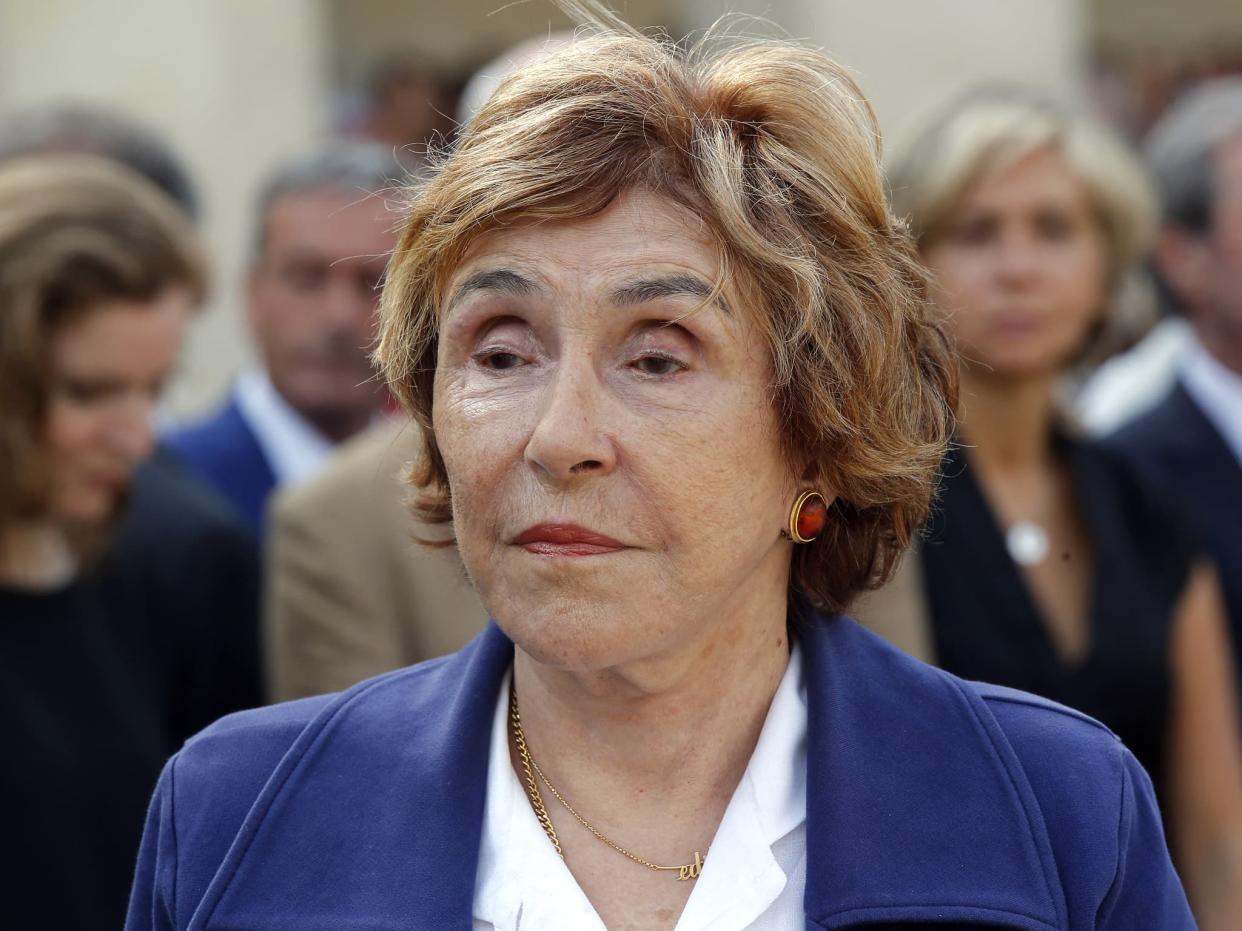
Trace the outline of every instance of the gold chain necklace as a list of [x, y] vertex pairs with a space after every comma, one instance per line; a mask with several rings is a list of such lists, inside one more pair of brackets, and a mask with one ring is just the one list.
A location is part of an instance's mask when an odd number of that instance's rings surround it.
[[677, 871], [679, 881], [695, 880], [700, 876], [705, 860], [696, 850], [692, 863], [680, 866], [661, 866], [632, 853], [610, 839], [592, 825], [576, 811], [548, 779], [531, 755], [523, 732], [515, 688], [511, 686], [510, 699], [510, 716], [515, 742], [525, 777], [530, 801], [538, 821], [558, 855], [564, 858], [560, 842], [539, 790], [538, 781], [542, 780], [562, 806], [584, 827], [599, 840], [632, 861], [654, 871]]

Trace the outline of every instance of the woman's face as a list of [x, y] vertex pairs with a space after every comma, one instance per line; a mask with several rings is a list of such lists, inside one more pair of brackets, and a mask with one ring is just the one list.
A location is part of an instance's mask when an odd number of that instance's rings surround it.
[[966, 191], [945, 232], [925, 251], [924, 258], [935, 275], [934, 294], [945, 313], [967, 366], [1000, 378], [1043, 376], [1056, 372], [1080, 351], [1106, 303], [1107, 254], [1105, 238], [1088, 193], [1055, 149], [1045, 149], [980, 178]]
[[51, 516], [60, 521], [92, 524], [109, 519], [135, 466], [150, 453], [153, 445], [152, 414], [157, 395], [175, 359], [191, 309], [190, 296], [177, 288], [150, 302], [113, 301], [90, 309], [60, 327], [51, 342], [51, 382], [43, 435], [44, 447], [50, 461], [52, 493]]
[[796, 487], [781, 451], [766, 348], [732, 289], [698, 309], [720, 272], [720, 254], [697, 218], [659, 196], [634, 191], [593, 219], [521, 225], [483, 236], [450, 279], [441, 328], [433, 410], [434, 429], [450, 480], [456, 537], [466, 566], [493, 615], [512, 638], [538, 660], [571, 669], [600, 669], [699, 641], [709, 651], [712, 634], [776, 597], [783, 613], [791, 547], [779, 535]]

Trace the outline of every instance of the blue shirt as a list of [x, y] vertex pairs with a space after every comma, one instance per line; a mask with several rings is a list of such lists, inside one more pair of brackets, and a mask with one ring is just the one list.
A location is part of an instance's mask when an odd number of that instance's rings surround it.
[[[946, 924], [1041, 931], [1192, 929], [1194, 925], [1179, 881], [1170, 863], [1149, 779], [1112, 733], [1077, 712], [1021, 692], [967, 682], [913, 660], [845, 618], [816, 619], [800, 634], [808, 692], [805, 927], [825, 929]], [[127, 923], [127, 929], [470, 929], [495, 695], [514, 653], [511, 642], [493, 625], [457, 654], [377, 677], [342, 693], [228, 716], [189, 742], [166, 766], [150, 810]]]

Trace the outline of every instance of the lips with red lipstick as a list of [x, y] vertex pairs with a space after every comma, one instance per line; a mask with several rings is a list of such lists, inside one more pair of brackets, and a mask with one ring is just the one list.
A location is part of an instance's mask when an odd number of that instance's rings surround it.
[[616, 540], [574, 524], [544, 523], [527, 528], [513, 540], [513, 544], [533, 554], [557, 557], [576, 557], [606, 555], [629, 548]]

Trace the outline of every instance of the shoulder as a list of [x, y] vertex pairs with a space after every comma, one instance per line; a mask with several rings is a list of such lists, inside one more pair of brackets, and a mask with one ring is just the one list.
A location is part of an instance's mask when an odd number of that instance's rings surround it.
[[176, 778], [180, 784], [194, 784], [194, 805], [213, 807], [235, 797], [248, 806], [282, 759], [295, 749], [299, 740], [311, 740], [339, 720], [347, 722], [347, 729], [363, 728], [375, 734], [420, 703], [433, 698], [436, 690], [444, 684], [442, 670], [454, 657], [443, 657], [370, 678], [343, 692], [295, 700], [227, 715], [191, 738], [176, 755]]
[[385, 752], [384, 732], [409, 715], [437, 716], [434, 707], [450, 689], [460, 655], [449, 655], [377, 676], [339, 693], [301, 699], [228, 715], [192, 737], [175, 756], [175, 776], [183, 803], [187, 809], [208, 809], [218, 813], [248, 808], [283, 760], [301, 756], [312, 742], [329, 737], [335, 742], [351, 742], [361, 738], [357, 745]]
[[[253, 432], [232, 395], [216, 409], [201, 420], [169, 431], [163, 438], [166, 445], [183, 459], [193, 462], [204, 456], [237, 455], [239, 450], [256, 443]], [[238, 439], [249, 440], [249, 444], [239, 444]]]
[[[815, 808], [827, 809], [837, 829], [882, 845], [886, 870], [902, 875], [914, 899], [979, 905], [984, 902], [1029, 916], [1046, 914], [1056, 927], [1140, 927], [1095, 922], [1124, 887], [1128, 903], [1145, 887], [1132, 878], [1145, 875], [1176, 912], [1181, 891], [1169, 864], [1149, 779], [1115, 735], [1093, 719], [1056, 703], [1015, 690], [967, 681], [910, 657], [844, 618], [838, 618], [812, 639], [807, 681], [810, 715], [809, 747], [848, 746], [849, 752], [834, 759], [830, 784], [808, 795], [808, 819]], [[882, 824], [873, 817], [876, 811], [886, 812]]]
[[958, 680], [962, 685], [980, 698], [1027, 769], [1029, 762], [1046, 763], [1054, 768], [1069, 759], [1107, 769], [1116, 765], [1124, 748], [1119, 738], [1102, 723], [1072, 708], [1033, 694], [1002, 686]]
[[1176, 453], [1186, 440], [1187, 426], [1202, 416], [1181, 385], [1175, 385], [1160, 401], [1101, 439], [1101, 446], [1137, 464], [1159, 463]]
[[161, 448], [154, 457], [139, 467], [131, 484], [129, 505], [119, 532], [124, 539], [134, 535], [150, 538], [161, 547], [183, 541], [198, 543], [205, 539], [235, 543], [239, 546], [253, 547], [252, 537], [230, 504], [212, 489], [190, 474], [172, 451]]
[[[164, 852], [176, 865], [168, 871], [173, 887], [164, 893], [185, 921], [204, 895], [232, 846], [263, 806], [262, 799], [301, 787], [308, 758], [321, 755], [324, 743], [346, 748], [336, 756], [347, 758], [349, 773], [367, 770], [384, 751], [384, 731], [394, 729], [404, 716], [422, 711], [429, 716], [436, 696], [445, 694], [446, 685], [437, 673], [443, 662], [434, 661], [376, 677], [341, 693], [296, 700], [225, 716], [192, 738], [168, 761], [154, 807], [160, 810], [161, 834], [175, 839], [175, 850]], [[343, 761], [334, 773], [318, 759], [312, 783], [321, 788], [347, 776]]]
[[1171, 864], [1160, 812], [1150, 778], [1136, 758], [1109, 729], [1088, 716], [1048, 700], [1006, 688], [971, 683], [1000, 726], [1037, 801], [1070, 912], [1093, 920], [1093, 927], [1194, 927], [1179, 878]]
[[1034, 793], [1051, 834], [1094, 822], [1100, 830], [1115, 832], [1124, 783], [1130, 778], [1127, 759], [1134, 759], [1119, 738], [1101, 722], [1074, 709], [1039, 696], [1003, 686], [958, 680], [961, 686], [979, 698], [1016, 757]]
[[125, 579], [134, 579], [178, 591], [196, 588], [200, 579], [205, 587], [220, 586], [223, 572], [235, 583], [258, 573], [259, 553], [257, 542], [231, 505], [183, 468], [182, 464], [162, 451], [138, 469], [131, 484], [128, 505], [105, 559], [110, 571]]

